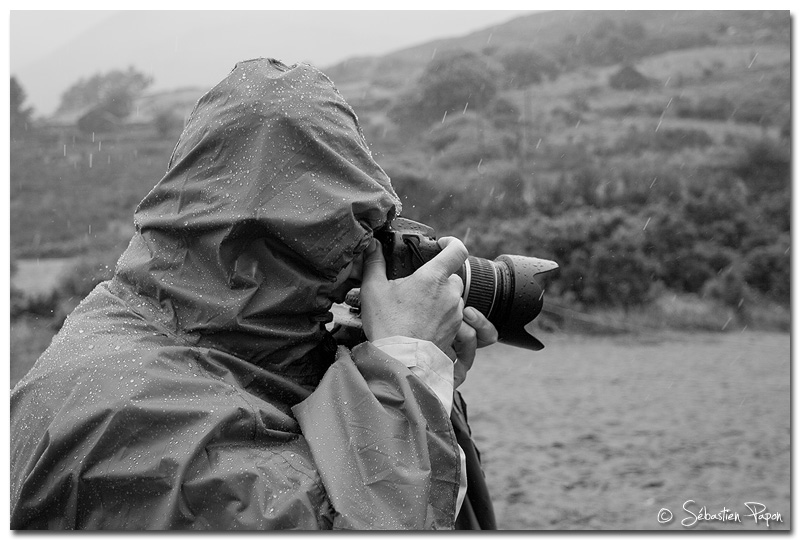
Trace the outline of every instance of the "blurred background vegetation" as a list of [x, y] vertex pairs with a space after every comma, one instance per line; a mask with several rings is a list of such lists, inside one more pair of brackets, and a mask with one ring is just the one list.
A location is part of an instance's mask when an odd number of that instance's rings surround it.
[[[554, 259], [562, 268], [546, 280], [546, 310], [536, 322], [544, 330], [604, 332], [668, 329], [729, 331], [749, 329], [789, 330], [790, 277], [791, 131], [790, 17], [788, 12], [730, 11], [700, 12], [577, 12], [537, 13], [458, 38], [440, 40], [380, 57], [355, 58], [324, 69], [357, 113], [377, 161], [383, 165], [404, 203], [403, 216], [433, 225], [440, 234], [460, 236], [474, 254], [489, 258], [509, 252]], [[188, 88], [148, 95], [151, 78], [132, 66], [79, 80], [63, 93], [61, 106], [53, 116], [41, 119], [25, 103], [25, 90], [11, 77], [11, 164], [12, 358], [22, 373], [44, 348], [65, 317], [95, 284], [108, 277], [132, 233], [132, 214], [137, 203], [161, 177], [185, 119], [204, 89]]]

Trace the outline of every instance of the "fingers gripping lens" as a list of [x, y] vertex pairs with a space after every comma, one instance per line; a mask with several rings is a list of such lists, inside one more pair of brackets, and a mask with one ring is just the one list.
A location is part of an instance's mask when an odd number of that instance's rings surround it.
[[[502, 255], [493, 261], [470, 255], [456, 274], [463, 280], [463, 297], [465, 306], [472, 306], [482, 313], [497, 329], [500, 341], [508, 344], [539, 351], [544, 345], [524, 328], [540, 313], [543, 303], [543, 291], [536, 279], [537, 275], [559, 268], [557, 263], [549, 260], [515, 255]], [[387, 264], [387, 278], [394, 279], [408, 276], [425, 263], [435, 257], [441, 250], [435, 239], [434, 230], [426, 225], [397, 217], [393, 222], [376, 231], [375, 235], [382, 243]]]

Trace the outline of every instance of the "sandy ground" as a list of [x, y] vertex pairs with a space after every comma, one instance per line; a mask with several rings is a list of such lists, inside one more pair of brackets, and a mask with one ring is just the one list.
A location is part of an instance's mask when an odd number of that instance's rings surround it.
[[470, 422], [482, 456], [500, 527], [504, 529], [665, 530], [671, 531], [713, 529], [725, 531], [768, 530], [765, 520], [755, 521], [745, 503], [761, 503], [767, 508], [762, 515], [779, 513], [783, 522], [770, 521], [769, 530], [790, 528], [790, 335], [747, 332], [731, 334], [683, 334], [651, 336], [647, 338], [541, 335], [547, 348], [535, 353], [498, 344], [482, 350], [462, 390], [469, 407]]

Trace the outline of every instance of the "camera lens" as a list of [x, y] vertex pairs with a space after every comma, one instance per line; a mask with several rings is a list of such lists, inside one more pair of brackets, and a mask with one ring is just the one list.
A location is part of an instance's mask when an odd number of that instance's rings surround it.
[[557, 263], [549, 260], [515, 255], [502, 255], [493, 261], [470, 255], [459, 273], [464, 283], [464, 298], [465, 306], [473, 306], [491, 321], [498, 331], [500, 341], [516, 346], [536, 350], [542, 349], [544, 345], [524, 328], [541, 312], [543, 301], [543, 290], [535, 279], [536, 275], [553, 270], [558, 267]]

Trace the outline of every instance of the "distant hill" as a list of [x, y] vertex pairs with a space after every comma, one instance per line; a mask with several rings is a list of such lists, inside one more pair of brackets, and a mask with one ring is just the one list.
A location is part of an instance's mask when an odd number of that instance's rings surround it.
[[[627, 52], [630, 60], [694, 46], [713, 44], [721, 46], [788, 40], [790, 29], [788, 12], [710, 11], [549, 11], [518, 17], [506, 23], [488, 27], [461, 37], [431, 41], [382, 56], [352, 58], [324, 70], [341, 88], [350, 90], [354, 96], [366, 85], [374, 85], [396, 87], [412, 81], [419, 76], [427, 63], [438, 54], [450, 50], [459, 49], [488, 53], [517, 48], [529, 49], [564, 60], [572, 68], [589, 64], [594, 65], [622, 60]], [[584, 54], [587, 46], [610, 44], [592, 40], [592, 33], [599, 33], [604, 25], [634, 28], [639, 24], [647, 38], [646, 46], [638, 50], [624, 50], [616, 57], [612, 50], [604, 60]]]
[[[347, 99], [355, 103], [368, 91], [384, 96], [392, 96], [416, 80], [430, 60], [448, 51], [466, 50], [496, 58], [506, 51], [521, 49], [534, 51], [552, 58], [561, 63], [565, 70], [573, 70], [583, 65], [600, 65], [637, 60], [670, 51], [708, 45], [723, 46], [760, 43], [788, 39], [789, 26], [779, 12], [708, 11], [549, 11], [523, 16], [459, 37], [431, 41], [380, 56], [354, 57], [333, 65], [321, 68], [335, 83]], [[194, 87], [152, 92], [140, 98], [128, 122], [149, 122], [157, 111], [172, 108], [185, 117], [206, 88]], [[597, 37], [605, 26], [611, 35], [614, 27], [636, 32], [637, 27], [647, 38], [637, 49], [612, 40], [598, 42]], [[49, 124], [72, 125], [85, 111], [74, 111], [49, 118]]]

